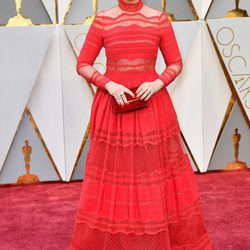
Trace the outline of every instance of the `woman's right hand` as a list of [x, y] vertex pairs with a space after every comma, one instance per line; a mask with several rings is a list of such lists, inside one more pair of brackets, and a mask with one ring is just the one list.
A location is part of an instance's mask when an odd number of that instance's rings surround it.
[[115, 98], [118, 104], [123, 106], [124, 104], [128, 104], [127, 98], [126, 97], [124, 93], [128, 93], [129, 94], [133, 97], [135, 97], [134, 93], [129, 89], [122, 85], [114, 82], [112, 81], [110, 81], [105, 84], [105, 88], [109, 93], [111, 95]]

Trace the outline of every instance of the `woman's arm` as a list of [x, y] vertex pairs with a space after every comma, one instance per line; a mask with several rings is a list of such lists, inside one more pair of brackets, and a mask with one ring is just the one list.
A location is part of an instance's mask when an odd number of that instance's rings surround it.
[[168, 86], [181, 72], [183, 67], [182, 58], [180, 52], [175, 35], [171, 22], [165, 12], [161, 12], [159, 18], [159, 24], [160, 40], [159, 47], [163, 55], [166, 65], [166, 67], [164, 71], [159, 75], [158, 79], [162, 80], [163, 84], [164, 82], [164, 87]]
[[110, 81], [110, 79], [103, 75], [96, 69], [93, 66], [94, 62], [100, 51], [103, 45], [103, 16], [100, 15], [101, 11], [100, 13], [96, 15], [94, 20], [89, 29], [79, 55], [78, 58], [76, 67], [77, 73], [83, 77], [89, 82], [93, 84], [97, 87], [104, 89], [105, 88], [105, 84]]

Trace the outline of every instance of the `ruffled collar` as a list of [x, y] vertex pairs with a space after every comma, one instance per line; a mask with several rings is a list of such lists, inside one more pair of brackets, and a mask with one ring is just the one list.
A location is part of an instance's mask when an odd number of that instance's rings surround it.
[[119, 2], [119, 6], [122, 10], [130, 12], [134, 12], [139, 10], [141, 9], [143, 5], [143, 1], [141, 0], [139, 0], [135, 3], [129, 3], [123, 0], [118, 0]]

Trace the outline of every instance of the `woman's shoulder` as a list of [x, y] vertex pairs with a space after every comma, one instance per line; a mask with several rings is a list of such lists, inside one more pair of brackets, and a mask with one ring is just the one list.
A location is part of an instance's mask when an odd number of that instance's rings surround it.
[[141, 8], [141, 13], [145, 15], [144, 16], [150, 17], [154, 17], [158, 16], [158, 17], [164, 12], [161, 10], [159, 10], [145, 4], [144, 3], [142, 10]]
[[116, 5], [112, 7], [107, 9], [102, 10], [97, 12], [96, 16], [99, 17], [103, 17], [110, 16], [110, 15], [115, 13], [118, 8], [118, 5]]
[[167, 13], [165, 11], [157, 9], [154, 8], [144, 4], [145, 10], [144, 8], [144, 12], [145, 12], [147, 16], [152, 17], [158, 16], [160, 20], [161, 19], [167, 17]]

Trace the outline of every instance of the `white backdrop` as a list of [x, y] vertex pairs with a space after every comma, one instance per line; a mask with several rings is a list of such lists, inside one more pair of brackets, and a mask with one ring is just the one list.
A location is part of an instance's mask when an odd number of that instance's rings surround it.
[[[69, 20], [80, 16], [84, 20], [84, 13], [76, 11], [76, 5], [84, 2], [80, 1], [61, 0], [56, 8], [54, 1], [41, 0], [52, 23], [46, 26], [40, 25], [25, 27], [0, 27], [1, 44], [0, 49], [0, 71], [1, 75], [0, 86], [0, 132], [1, 136], [0, 145], [0, 183], [15, 183], [18, 177], [26, 172], [22, 152], [23, 140], [28, 139], [33, 149], [31, 157], [31, 172], [38, 175], [42, 181], [51, 180], [62, 180], [67, 181], [84, 178], [84, 165], [88, 148], [88, 127], [90, 112], [95, 86], [89, 84], [80, 76], [76, 72], [76, 60], [89, 27], [81, 24], [69, 23]], [[250, 53], [249, 48], [250, 33], [250, 18], [203, 18], [213, 14], [207, 10], [215, 9], [216, 1], [200, 1], [193, 0], [193, 5], [199, 19], [186, 21], [180, 19], [172, 23], [184, 62], [184, 68], [181, 75], [167, 87], [169, 91], [177, 113], [186, 147], [195, 171], [205, 172], [214, 169], [224, 169], [227, 162], [233, 161], [232, 129], [238, 127], [241, 134], [240, 159], [249, 162], [250, 135], [249, 130], [250, 89], [249, 70]], [[101, 73], [105, 73], [105, 52], [103, 48], [94, 65]], [[159, 50], [157, 65], [157, 70], [160, 74], [165, 66], [163, 58]], [[186, 3], [183, 16], [189, 16], [192, 12]], [[107, 7], [113, 6], [118, 2], [109, 0]], [[170, 12], [174, 12], [175, 6], [172, 1]], [[106, 8], [104, 2], [100, 1], [102, 8]], [[225, 7], [217, 2], [219, 8]], [[230, 9], [234, 8], [233, 0]], [[160, 8], [158, 2], [155, 8]], [[181, 3], [176, 1], [176, 6]], [[90, 0], [87, 6], [91, 6]]]

